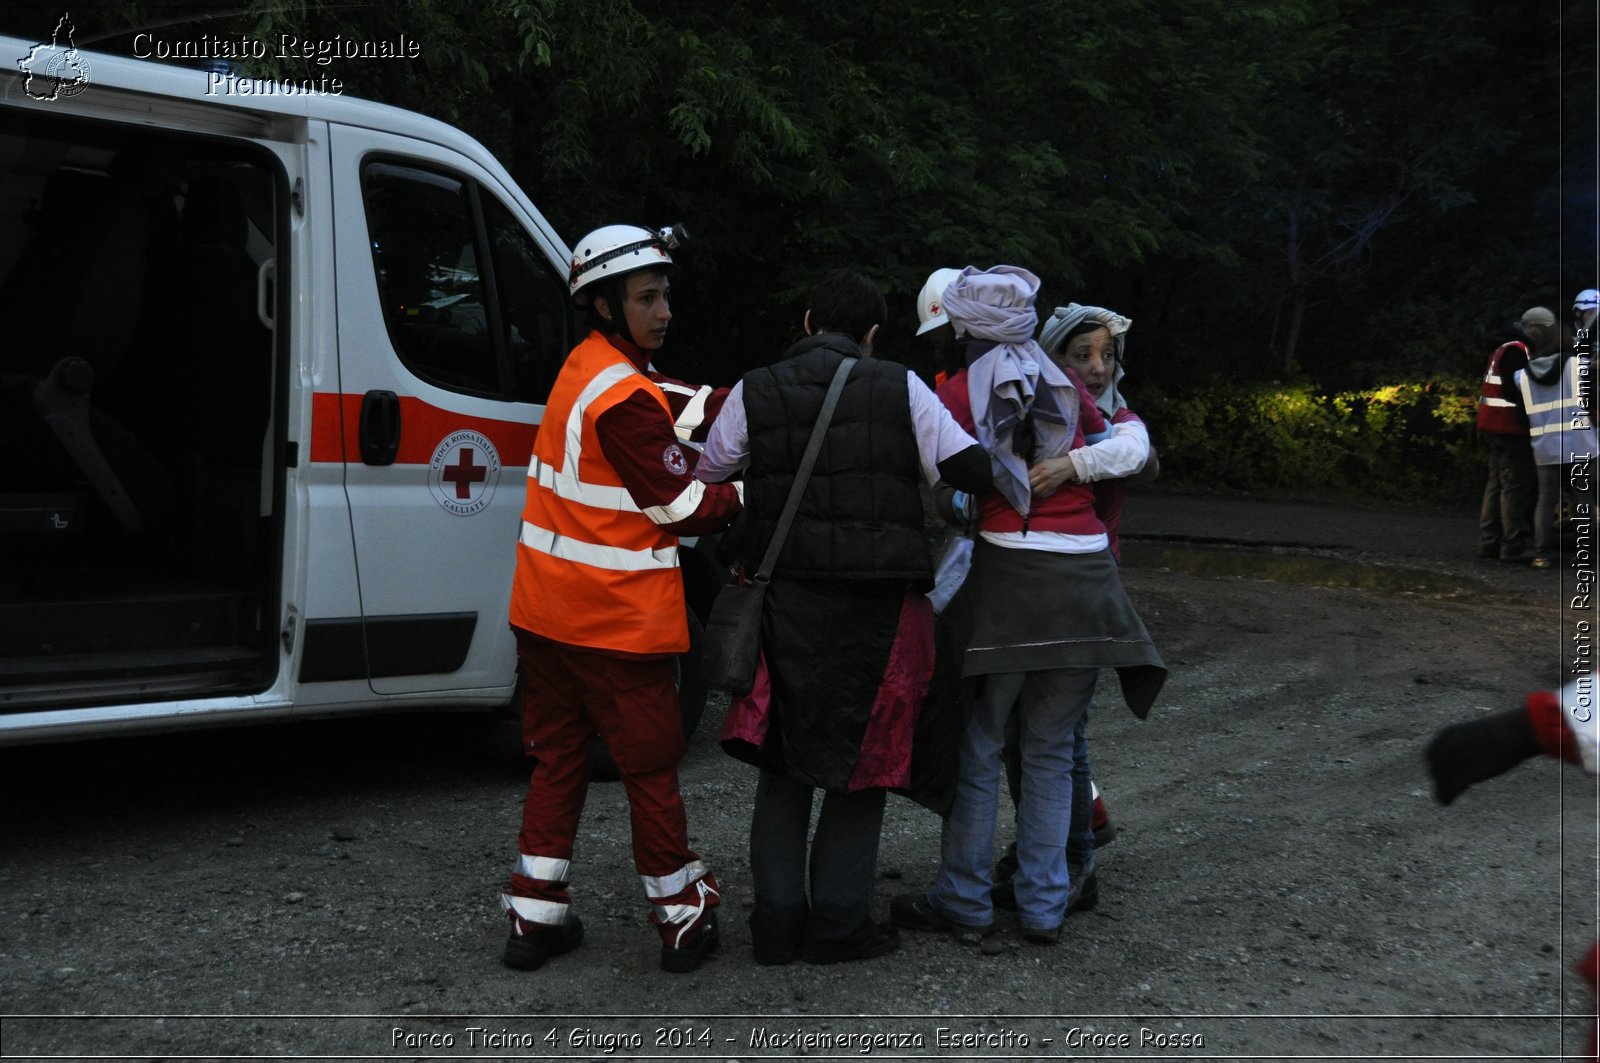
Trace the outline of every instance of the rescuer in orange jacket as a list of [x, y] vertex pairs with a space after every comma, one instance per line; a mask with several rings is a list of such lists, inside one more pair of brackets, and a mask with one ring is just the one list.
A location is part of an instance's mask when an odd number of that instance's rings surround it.
[[687, 822], [676, 775], [684, 744], [672, 659], [690, 646], [676, 537], [717, 531], [741, 509], [737, 485], [706, 485], [693, 478], [698, 452], [680, 441], [702, 435], [726, 392], [691, 388], [652, 375], [649, 358], [663, 344], [669, 323], [670, 254], [683, 232], [612, 224], [586, 235], [575, 247], [569, 286], [575, 302], [588, 308], [592, 329], [569, 355], [553, 387], [530, 461], [509, 616], [518, 642], [524, 737], [536, 765], [531, 776], [519, 839], [520, 859], [503, 902], [512, 926], [504, 958], [509, 966], [530, 970], [579, 945], [584, 931], [568, 894], [574, 840], [589, 781], [593, 743], [600, 734], [613, 755], [629, 802], [635, 863], [662, 939], [662, 969], [690, 972], [717, 946], [717, 880], [688, 845]]

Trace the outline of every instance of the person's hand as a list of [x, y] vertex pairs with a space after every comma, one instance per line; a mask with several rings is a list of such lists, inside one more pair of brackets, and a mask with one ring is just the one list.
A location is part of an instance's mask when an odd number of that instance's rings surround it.
[[1147, 483], [1156, 479], [1159, 475], [1159, 458], [1155, 447], [1152, 443], [1149, 449], [1149, 454], [1145, 464], [1131, 479], [1138, 483]]
[[947, 523], [959, 528], [968, 528], [978, 517], [978, 507], [976, 498], [969, 493], [952, 488], [947, 485], [943, 485], [935, 492], [935, 505], [939, 514]]
[[1448, 805], [1470, 786], [1502, 774], [1541, 750], [1527, 713], [1521, 708], [1472, 721], [1450, 725], [1440, 730], [1427, 746], [1426, 757], [1429, 771], [1434, 783], [1434, 795], [1441, 804]]
[[1029, 482], [1032, 495], [1040, 497], [1049, 497], [1065, 483], [1076, 481], [1077, 473], [1076, 468], [1069, 455], [1063, 455], [1057, 458], [1044, 459], [1034, 464], [1029, 470]]

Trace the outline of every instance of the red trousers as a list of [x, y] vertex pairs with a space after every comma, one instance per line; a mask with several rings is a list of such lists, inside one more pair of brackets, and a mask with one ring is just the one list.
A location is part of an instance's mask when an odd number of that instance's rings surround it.
[[696, 893], [695, 882], [715, 883], [689, 846], [686, 815], [678, 785], [677, 765], [684, 751], [681, 714], [673, 681], [674, 660], [625, 658], [547, 641], [517, 630], [519, 674], [523, 682], [523, 733], [526, 747], [536, 761], [525, 801], [519, 841], [520, 857], [505, 906], [527, 924], [559, 925], [565, 920], [574, 843], [590, 779], [595, 737], [603, 737], [617, 764], [629, 804], [635, 867], [659, 921]]

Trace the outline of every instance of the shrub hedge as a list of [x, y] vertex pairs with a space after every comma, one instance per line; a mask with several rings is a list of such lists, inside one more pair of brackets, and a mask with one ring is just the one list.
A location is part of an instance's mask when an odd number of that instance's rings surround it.
[[1473, 505], [1482, 489], [1483, 458], [1473, 425], [1479, 381], [1471, 378], [1435, 379], [1356, 391], [1326, 392], [1309, 385], [1253, 385], [1235, 389], [1217, 385], [1177, 395], [1150, 388], [1140, 391], [1133, 407], [1146, 421], [1160, 456], [1162, 481], [1198, 487]]

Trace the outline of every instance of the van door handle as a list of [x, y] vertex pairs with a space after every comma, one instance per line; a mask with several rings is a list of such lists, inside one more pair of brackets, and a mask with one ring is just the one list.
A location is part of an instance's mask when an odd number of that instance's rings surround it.
[[359, 437], [362, 463], [375, 466], [393, 465], [397, 455], [401, 430], [400, 404], [395, 392], [383, 390], [369, 390], [364, 396], [360, 414]]
[[262, 263], [258, 270], [257, 285], [257, 316], [264, 327], [270, 331], [274, 328], [274, 304], [275, 260], [269, 259]]

